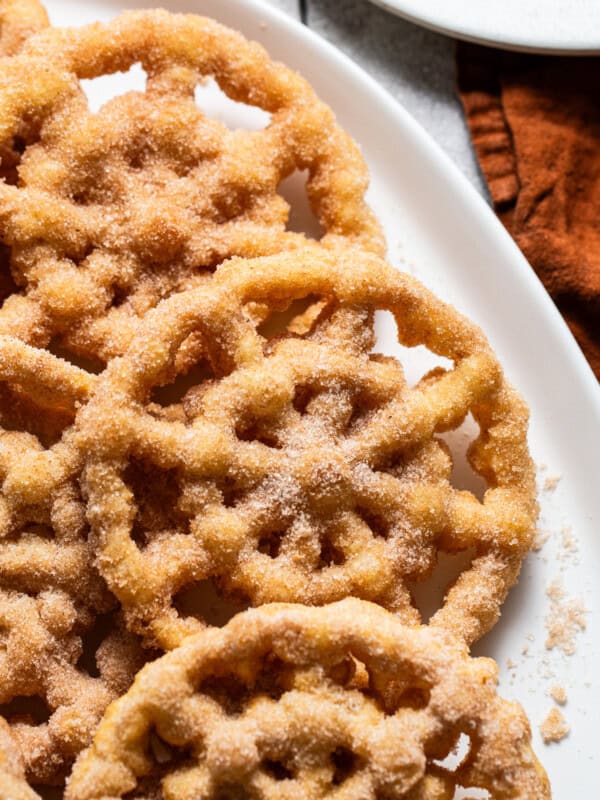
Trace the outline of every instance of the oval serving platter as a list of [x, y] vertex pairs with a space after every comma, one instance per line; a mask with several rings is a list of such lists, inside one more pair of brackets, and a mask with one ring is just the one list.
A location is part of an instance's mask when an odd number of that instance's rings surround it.
[[[532, 721], [535, 746], [551, 777], [555, 797], [595, 796], [599, 763], [593, 716], [586, 713], [600, 700], [594, 681], [600, 660], [600, 536], [600, 498], [597, 457], [600, 447], [600, 390], [582, 354], [546, 292], [516, 246], [486, 204], [449, 159], [400, 105], [364, 72], [325, 41], [278, 10], [254, 0], [164, 0], [168, 10], [207, 14], [263, 43], [272, 55], [300, 71], [334, 109], [340, 121], [360, 144], [371, 171], [370, 202], [385, 226], [391, 260], [398, 268], [408, 270], [482, 326], [504, 364], [509, 377], [532, 407], [530, 445], [540, 468], [542, 514], [540, 526], [552, 534], [542, 550], [531, 555], [494, 631], [477, 644], [476, 654], [494, 656], [501, 666], [501, 692], [522, 702]], [[577, 652], [571, 657], [545, 649], [545, 619], [551, 607], [545, 591], [553, 579], [560, 578], [567, 594], [585, 598], [587, 630], [577, 638]], [[110, 17], [122, 10], [118, 1], [92, 0], [84, 4], [70, 0], [50, 0], [47, 4], [53, 24], [72, 25]], [[537, 727], [553, 704], [547, 693], [555, 682], [565, 686], [569, 700], [564, 712], [572, 730], [568, 738], [550, 750], [542, 745]], [[143, 86], [143, 72], [135, 70], [88, 83], [88, 96], [96, 106], [112, 95]], [[201, 101], [207, 112], [226, 118], [232, 111], [217, 92], [208, 88]], [[306, 216], [300, 179], [287, 186], [299, 220]], [[398, 352], [384, 318], [379, 326], [379, 348], [387, 352]], [[562, 529], [571, 528], [578, 542], [578, 553], [566, 553], [560, 544]], [[467, 429], [453, 438], [452, 447], [461, 453], [474, 431]], [[410, 359], [409, 370], [418, 376], [429, 367], [417, 354]], [[148, 7], [152, 1], [129, 0], [127, 7]], [[430, 599], [439, 589], [439, 574], [429, 588]], [[544, 479], [552, 486], [560, 475], [556, 491], [543, 490]], [[255, 114], [246, 124], [261, 124]], [[245, 111], [232, 109], [237, 118]], [[476, 792], [463, 797], [481, 797]]]

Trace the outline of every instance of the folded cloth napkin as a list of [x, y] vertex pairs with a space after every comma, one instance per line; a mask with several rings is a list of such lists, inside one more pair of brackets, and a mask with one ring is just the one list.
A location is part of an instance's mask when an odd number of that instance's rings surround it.
[[558, 306], [587, 357], [596, 375], [600, 380], [600, 59], [539, 56], [511, 53], [460, 43], [457, 50], [458, 87], [475, 149], [497, 213], [517, 242]]

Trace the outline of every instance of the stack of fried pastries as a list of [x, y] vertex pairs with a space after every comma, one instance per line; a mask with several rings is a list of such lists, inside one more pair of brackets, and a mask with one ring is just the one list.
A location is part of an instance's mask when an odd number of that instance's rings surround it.
[[[466, 786], [496, 798], [550, 798], [548, 779], [531, 749], [529, 725], [521, 708], [496, 695], [497, 670], [492, 660], [469, 657], [468, 647], [493, 627], [532, 542], [537, 514], [533, 465], [527, 447], [527, 411], [480, 330], [412, 277], [386, 264], [380, 226], [364, 201], [369, 177], [358, 148], [305, 81], [238, 34], [208, 19], [159, 11], [126, 13], [108, 23], [73, 29], [50, 28], [44, 10], [33, 0], [0, 2], [0, 800], [144, 798], [150, 799], [451, 800]], [[230, 101], [262, 110], [265, 126], [231, 129], [199, 108], [196, 89], [213, 80]], [[399, 348], [424, 348], [441, 364], [413, 382], [398, 358], [378, 353], [375, 323], [385, 315], [394, 324]], [[121, 94], [92, 111], [82, 81], [126, 70], [138, 63], [146, 73], [146, 90]], [[322, 232], [319, 242], [291, 228], [281, 182], [299, 171], [306, 173], [306, 194]], [[444, 438], [469, 418], [478, 431], [467, 455], [485, 488], [481, 496], [456, 484], [456, 457]], [[417, 604], [438, 564], [458, 554], [463, 566], [429, 620]]]

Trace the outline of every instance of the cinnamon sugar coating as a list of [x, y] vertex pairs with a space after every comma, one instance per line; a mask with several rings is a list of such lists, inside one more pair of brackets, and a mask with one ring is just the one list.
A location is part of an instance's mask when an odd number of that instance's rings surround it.
[[[171, 649], [204, 622], [177, 612], [178, 601], [199, 582], [212, 578], [226, 594], [241, 595], [251, 606], [274, 601], [322, 604], [353, 595], [378, 602], [412, 622], [420, 621], [408, 587], [431, 574], [439, 553], [474, 549], [474, 559], [450, 589], [444, 603], [431, 622], [473, 642], [490, 628], [531, 544], [537, 511], [533, 467], [526, 444], [527, 410], [507, 382], [481, 331], [409, 276], [360, 251], [330, 252], [314, 245], [292, 253], [224, 264], [204, 287], [170, 298], [149, 313], [126, 356], [114, 360], [99, 380], [95, 394], [77, 418], [77, 437], [87, 459], [83, 483], [100, 571], [123, 606], [129, 625], [154, 645]], [[422, 345], [454, 362], [447, 370], [436, 369], [411, 388], [398, 361], [372, 353], [372, 314], [378, 308], [393, 312], [400, 342], [408, 346]], [[452, 457], [437, 434], [459, 426], [470, 410], [482, 430], [470, 450], [471, 464], [489, 484], [483, 500], [451, 486]], [[281, 310], [308, 296], [308, 312], [295, 314], [282, 334], [270, 338], [245, 311], [250, 302]], [[155, 401], [173, 380], [177, 360], [199, 336], [204, 365], [190, 374], [183, 398]]]
[[10, 728], [4, 719], [0, 716], [0, 800], [38, 800], [38, 795], [29, 786], [26, 781], [21, 756], [18, 747], [12, 736]]
[[134, 636], [119, 628], [112, 617], [106, 621], [106, 630], [97, 647], [92, 664], [82, 663], [83, 639], [87, 634], [96, 637], [92, 627], [95, 619], [88, 610], [87, 616], [67, 594], [58, 590], [41, 591], [34, 597], [24, 593], [0, 591], [0, 623], [2, 627], [3, 651], [0, 660], [0, 701], [20, 753], [28, 782], [38, 785], [61, 785], [79, 751], [88, 745], [107, 706], [127, 689], [144, 659]]
[[[127, 13], [109, 22], [70, 29], [51, 29], [29, 40], [22, 54], [0, 64], [0, 156], [12, 171], [5, 183], [0, 183], [0, 237], [15, 286], [8, 286], [0, 315], [0, 333], [12, 334], [41, 347], [53, 340], [101, 365], [126, 348], [142, 316], [166, 295], [202, 284], [208, 271], [230, 256], [253, 256], [299, 247], [306, 237], [285, 229], [290, 208], [278, 191], [281, 180], [297, 170], [307, 170], [307, 195], [323, 230], [325, 246], [358, 245], [382, 253], [382, 231], [363, 199], [368, 183], [367, 168], [354, 141], [338, 127], [332, 111], [317, 98], [309, 84], [291, 70], [272, 61], [262, 47], [211, 20], [157, 10]], [[230, 99], [263, 109], [271, 118], [263, 130], [232, 130], [205, 115], [195, 103], [195, 88], [212, 77]], [[146, 90], [117, 96], [93, 113], [79, 81], [125, 70], [140, 63], [147, 76]]]
[[[274, 604], [239, 614], [223, 629], [206, 629], [142, 670], [129, 692], [111, 706], [96, 734], [93, 745], [78, 759], [67, 787], [66, 800], [162, 797], [177, 800], [196, 798], [239, 798], [290, 800], [404, 798], [412, 800], [452, 800], [457, 786], [485, 788], [495, 800], [543, 800], [551, 797], [547, 777], [531, 749], [529, 725], [520, 706], [500, 699], [496, 694], [497, 666], [489, 659], [470, 659], [455, 639], [435, 629], [404, 626], [394, 615], [363, 601], [348, 599], [324, 608]], [[442, 762], [452, 751], [461, 734], [469, 736], [469, 748], [454, 771]]]
[[[481, 331], [413, 279], [384, 263], [382, 229], [365, 203], [368, 174], [358, 148], [306, 82], [251, 41], [209, 19], [157, 11], [124, 13], [107, 24], [53, 30], [36, 0], [0, 0], [0, 800], [35, 800], [65, 791], [65, 800], [193, 800], [276, 800], [452, 800], [457, 786], [479, 787], [498, 799], [550, 798], [547, 777], [531, 750], [529, 725], [520, 707], [497, 698], [494, 662], [467, 657], [468, 646], [493, 626], [533, 539], [537, 512], [533, 466], [527, 449], [527, 408], [509, 384]], [[373, 353], [375, 312], [392, 313], [401, 345], [425, 347], [450, 362], [410, 386], [400, 360]], [[412, 596], [413, 587], [431, 575], [441, 555], [473, 554], [426, 628]], [[452, 456], [442, 438], [471, 414], [480, 429], [468, 459], [487, 487], [482, 499], [452, 485]], [[231, 129], [200, 111], [195, 90], [213, 78], [229, 100], [263, 110], [264, 128]], [[296, 171], [306, 171], [308, 200], [324, 233], [320, 245], [291, 230], [280, 181]], [[92, 112], [81, 82], [137, 66], [146, 72], [146, 91], [125, 93]], [[251, 606], [221, 629], [213, 605], [223, 618], [233, 605]], [[172, 652], [137, 671], [157, 654], [140, 643]]]
[[13, 55], [19, 51], [28, 37], [46, 28], [49, 23], [47, 14], [43, 6], [36, 0], [0, 0], [0, 56]]
[[93, 564], [94, 555], [89, 544], [84, 504], [77, 480], [78, 452], [69, 439], [76, 408], [90, 392], [94, 377], [43, 350], [39, 350], [10, 337], [0, 336], [0, 655], [0, 714], [6, 717], [28, 782], [43, 785], [61, 784], [76, 756], [88, 743], [107, 705], [127, 688], [144, 659], [137, 637], [125, 631], [114, 611], [116, 603]]

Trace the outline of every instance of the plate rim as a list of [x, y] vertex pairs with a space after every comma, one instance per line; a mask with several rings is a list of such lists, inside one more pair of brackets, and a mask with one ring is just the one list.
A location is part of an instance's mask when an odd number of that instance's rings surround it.
[[262, 0], [226, 0], [228, 5], [246, 9], [254, 9], [258, 16], [272, 16], [281, 24], [294, 30], [295, 34], [322, 53], [324, 57], [332, 59], [354, 79], [364, 84], [366, 88], [382, 102], [408, 133], [413, 141], [418, 139], [445, 178], [464, 199], [477, 222], [486, 227], [506, 252], [506, 264], [514, 276], [517, 286], [521, 283], [532, 295], [547, 319], [548, 325], [559, 333], [563, 345], [567, 350], [568, 361], [575, 372], [600, 426], [600, 386], [588, 362], [555, 304], [527, 259], [489, 206], [450, 157], [424, 128], [399, 101], [372, 76], [332, 43], [282, 10]]
[[437, 22], [431, 18], [414, 13], [413, 4], [409, 2], [410, 8], [405, 8], [406, 0], [369, 0], [374, 4], [394, 15], [414, 24], [439, 34], [464, 41], [489, 47], [500, 48], [516, 52], [577, 57], [596, 55], [600, 54], [600, 36], [596, 38], [595, 43], [579, 44], [566, 41], [558, 41], [553, 44], [546, 44], [535, 40], [519, 42], [510, 39], [503, 35], [494, 36], [479, 34], [459, 27]]
[[[343, 73], [347, 80], [361, 86], [388, 117], [399, 127], [419, 158], [425, 158], [433, 170], [441, 188], [451, 193], [457, 198], [484, 238], [492, 241], [502, 258], [505, 279], [511, 286], [527, 295], [527, 300], [535, 305], [560, 353], [560, 362], [566, 374], [561, 376], [573, 386], [579, 402], [585, 406], [584, 411], [597, 426], [595, 434], [600, 434], [600, 384], [565, 321], [534, 270], [486, 201], [450, 157], [433, 138], [399, 101], [370, 74], [329, 41], [282, 10], [262, 0], [184, 0], [196, 6], [196, 13], [213, 13], [216, 19], [224, 15], [217, 12], [206, 12], [206, 6], [234, 12], [238, 11], [245, 17], [251, 15], [258, 21], [256, 38], [260, 40], [260, 26], [271, 20], [299, 41], [311, 51]], [[122, 9], [121, 0], [97, 0], [119, 13]], [[66, 0], [68, 5], [75, 0]], [[174, 0], [174, 5], [183, 0]], [[152, 1], [148, 5], [159, 5]]]
[[[417, 149], [422, 148], [433, 162], [452, 191], [461, 196], [479, 225], [497, 240], [505, 253], [506, 265], [519, 286], [520, 281], [533, 296], [550, 327], [560, 334], [561, 344], [567, 349], [568, 363], [572, 366], [593, 409], [600, 426], [600, 384], [564, 319], [541, 281], [514, 240], [488, 204], [457, 165], [432, 136], [401, 103], [381, 84], [349, 56], [314, 30], [266, 0], [195, 0], [199, 13], [203, 14], [202, 5], [213, 3], [239, 9], [245, 14], [253, 11], [258, 21], [270, 17], [315, 50], [325, 59], [330, 59], [349, 75], [351, 79], [360, 83], [381, 103], [407, 134]], [[122, 11], [121, 0], [97, 0], [115, 8], [115, 14]], [[147, 7], [157, 7], [160, 3], [149, 0]], [[390, 0], [370, 0], [379, 4]]]
[[[306, 28], [283, 11], [258, 0], [162, 0], [163, 4], [175, 10], [184, 3], [193, 11], [211, 15], [233, 27], [241, 27], [249, 38], [262, 40], [261, 31], [273, 27], [271, 33], [281, 37], [286, 46], [297, 43], [299, 56], [283, 59], [299, 65], [295, 67], [304, 72], [300, 62], [318, 58], [317, 73], [325, 65], [330, 66], [335, 90], [337, 78], [342, 78], [369, 100], [381, 115], [385, 125], [398, 134], [413, 151], [414, 158], [422, 159], [441, 193], [455, 199], [460, 212], [475, 229], [477, 238], [487, 247], [493, 247], [503, 268], [502, 283], [523, 295], [520, 313], [524, 304], [534, 304], [535, 310], [531, 316], [554, 349], [557, 368], [544, 367], [538, 386], [546, 393], [551, 392], [558, 373], [579, 402], [578, 415], [596, 427], [585, 434], [565, 432], [563, 409], [551, 404], [555, 416], [544, 420], [542, 426], [552, 444], [567, 444], [567, 463], [573, 463], [573, 453], [584, 447], [580, 461], [589, 476], [597, 473], [596, 454], [600, 446], [600, 386], [556, 307], [520, 251], [486, 202], [451, 159], [401, 104], [371, 76], [332, 44]], [[584, 484], [584, 491], [577, 485], [568, 487], [571, 503], [583, 496], [585, 501], [576, 506], [580, 518], [585, 515], [585, 529], [593, 538], [596, 554], [600, 545], [595, 534], [600, 522], [600, 493]], [[584, 748], [568, 751], [570, 764], [575, 759], [590, 759], [593, 772], [595, 752], [590, 752], [588, 736]], [[331, 85], [320, 86], [313, 76], [313, 84], [334, 109], [339, 109], [331, 98]], [[97, 4], [117, 12], [121, 10], [121, 0], [96, 0]], [[542, 750], [541, 743], [535, 749], [550, 771], [553, 753]], [[595, 633], [585, 642], [592, 645], [596, 661], [600, 651], [600, 637]], [[541, 417], [546, 409], [531, 401], [531, 410]], [[596, 629], [600, 613], [588, 620], [590, 628]], [[537, 376], [535, 365], [525, 361], [527, 372]], [[511, 592], [503, 610], [520, 589], [518, 585]], [[511, 321], [503, 317], [501, 330], [506, 332]], [[586, 652], [582, 647], [576, 657], [585, 663]], [[589, 659], [590, 679], [598, 668]], [[138, 0], [149, 5], [160, 5], [161, 0]], [[377, 170], [373, 162], [371, 172], [376, 182]], [[482, 318], [477, 310], [472, 315], [482, 324]], [[496, 350], [493, 338], [483, 322], [483, 326]], [[446, 297], [445, 291], [434, 287], [435, 292]], [[340, 98], [339, 112], [343, 114], [344, 103]], [[510, 364], [502, 358], [508, 375]], [[582, 741], [574, 728], [576, 742]], [[251, 14], [253, 18], [250, 27], [246, 24]], [[595, 589], [593, 596], [595, 601], [600, 595]], [[569, 702], [578, 713], [571, 696]], [[529, 713], [531, 708], [520, 698]], [[518, 390], [525, 389], [515, 380]], [[419, 276], [429, 286], [428, 278]], [[600, 612], [600, 599], [595, 610]], [[65, 0], [68, 5], [77, 0]], [[451, 300], [461, 309], [461, 303]], [[235, 22], [238, 11], [240, 23]], [[543, 596], [539, 585], [538, 596]], [[593, 701], [595, 693], [588, 700]]]

